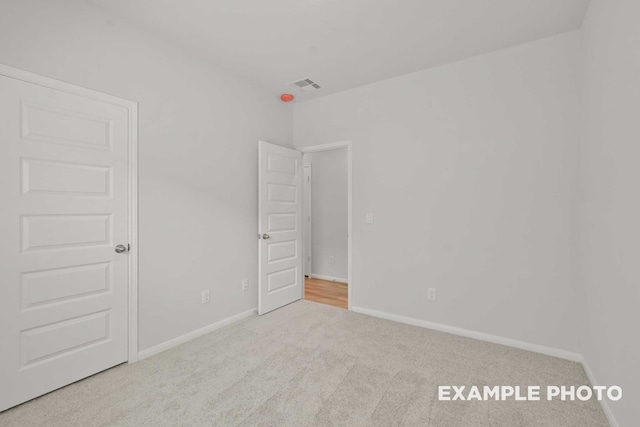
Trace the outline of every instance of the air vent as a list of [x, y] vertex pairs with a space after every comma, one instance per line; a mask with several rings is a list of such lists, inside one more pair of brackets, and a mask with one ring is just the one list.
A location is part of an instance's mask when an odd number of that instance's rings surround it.
[[322, 87], [316, 83], [309, 78], [306, 78], [287, 84], [300, 92], [308, 92], [317, 90]]

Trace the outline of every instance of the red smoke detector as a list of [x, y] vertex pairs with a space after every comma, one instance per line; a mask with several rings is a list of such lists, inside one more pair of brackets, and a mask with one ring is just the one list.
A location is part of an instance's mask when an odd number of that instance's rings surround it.
[[294, 98], [295, 97], [291, 94], [285, 93], [281, 95], [280, 99], [284, 102], [289, 102], [293, 100]]

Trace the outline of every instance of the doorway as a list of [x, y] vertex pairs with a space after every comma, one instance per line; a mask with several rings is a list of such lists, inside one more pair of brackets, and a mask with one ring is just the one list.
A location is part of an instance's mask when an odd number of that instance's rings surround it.
[[[259, 258], [258, 281], [258, 314], [262, 315], [292, 302], [305, 298], [305, 270], [308, 264], [305, 259], [309, 260], [311, 266], [308, 272], [312, 279], [329, 281], [324, 285], [335, 285], [339, 279], [346, 283], [346, 309], [351, 309], [354, 291], [352, 276], [352, 161], [351, 141], [344, 141], [295, 149], [288, 148], [263, 141], [258, 142], [258, 174], [259, 178], [258, 195], [258, 246]], [[311, 236], [310, 232], [304, 233], [305, 224], [303, 212], [306, 206], [302, 192], [305, 173], [303, 155], [332, 151], [340, 150], [346, 158], [346, 218], [346, 238], [347, 242], [346, 267], [346, 277], [331, 276], [321, 277], [323, 273], [313, 272], [314, 256], [306, 247], [308, 241], [303, 236]], [[337, 255], [331, 255], [335, 265]], [[313, 292], [311, 281], [308, 289]], [[313, 217], [309, 222], [313, 223]]]
[[304, 284], [305, 290], [304, 299], [348, 309], [348, 181], [349, 171], [347, 147], [342, 147], [329, 150], [307, 152], [303, 153], [304, 173], [302, 186], [303, 200]]

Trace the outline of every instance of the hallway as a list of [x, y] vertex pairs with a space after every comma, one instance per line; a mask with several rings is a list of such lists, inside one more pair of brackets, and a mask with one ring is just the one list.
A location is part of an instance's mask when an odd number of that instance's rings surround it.
[[348, 309], [348, 285], [343, 283], [305, 277], [305, 299], [319, 303], [326, 304], [345, 309]]

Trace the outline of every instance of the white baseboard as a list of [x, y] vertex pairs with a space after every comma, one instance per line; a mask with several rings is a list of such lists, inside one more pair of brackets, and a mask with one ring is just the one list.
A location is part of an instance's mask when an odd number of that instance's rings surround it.
[[417, 319], [360, 307], [352, 307], [352, 311], [402, 323], [408, 324], [466, 337], [522, 349], [564, 359], [576, 362], [580, 362], [583, 358], [580, 354], [508, 338], [480, 332]]
[[342, 283], [348, 284], [348, 279], [344, 278], [339, 278], [325, 275], [315, 274], [312, 273], [310, 276], [312, 278]]
[[[616, 420], [611, 409], [608, 404], [608, 400], [604, 399], [600, 401], [600, 403], [603, 410], [611, 427], [620, 427]], [[581, 360], [580, 361], [589, 381], [592, 386], [596, 386], [600, 385], [593, 374], [585, 358], [581, 356]]]
[[[599, 386], [586, 360], [581, 354], [539, 345], [471, 330], [446, 325], [389, 313], [366, 308], [353, 306], [352, 311], [359, 313], [415, 326], [422, 327], [452, 334], [522, 349], [568, 360], [581, 363], [591, 386]], [[240, 313], [150, 348], [138, 353], [138, 361], [147, 358], [187, 342], [218, 329], [250, 316], [257, 312], [257, 307]], [[600, 403], [611, 427], [619, 427], [611, 409], [606, 400], [602, 400]], [[312, 274], [311, 277], [326, 280], [332, 280], [327, 276], [316, 275]]]
[[160, 344], [147, 349], [143, 350], [138, 353], [138, 360], [142, 360], [187, 342], [206, 334], [223, 327], [250, 316], [257, 312], [257, 307], [237, 314], [183, 335]]
[[[470, 330], [398, 315], [366, 308], [352, 306], [351, 310], [355, 312], [411, 325], [435, 330], [461, 336], [508, 346], [547, 355], [581, 363], [589, 381], [592, 386], [597, 386], [598, 384], [584, 357], [580, 354], [512, 339]], [[619, 427], [611, 409], [605, 399], [599, 402], [611, 426], [612, 427]]]

